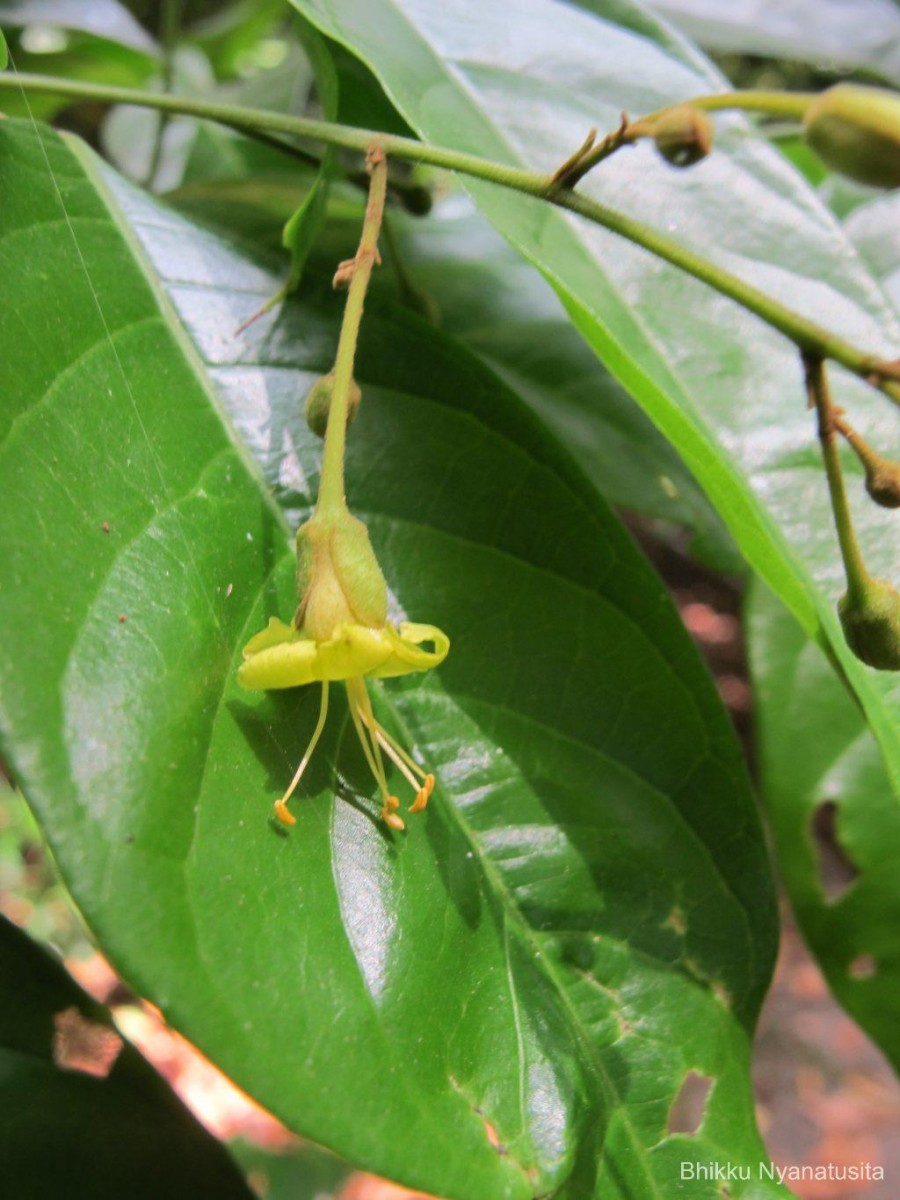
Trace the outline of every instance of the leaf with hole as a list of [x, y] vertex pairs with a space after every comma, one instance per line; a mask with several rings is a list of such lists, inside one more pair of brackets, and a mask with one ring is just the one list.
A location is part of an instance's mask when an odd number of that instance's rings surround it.
[[137, 1200], [154, 1200], [161, 1195], [182, 1200], [204, 1195], [229, 1200], [251, 1200], [252, 1194], [225, 1149], [203, 1128], [152, 1067], [117, 1033], [108, 1012], [89, 998], [68, 976], [61, 964], [0, 915], [0, 1109], [3, 1113], [0, 1158], [5, 1188], [19, 1200], [44, 1200], [50, 1196], [64, 1196], [71, 1200], [117, 1200], [126, 1195]]
[[[273, 289], [269, 269], [119, 181], [80, 144], [10, 121], [0, 124], [0, 214], [4, 260], [2, 487], [19, 501], [0, 515], [6, 580], [0, 604], [3, 745], [82, 911], [119, 970], [230, 1076], [295, 1129], [366, 1167], [452, 1200], [524, 1200], [531, 1195], [653, 1197], [671, 1187], [683, 1160], [760, 1161], [747, 1066], [752, 1025], [772, 968], [777, 920], [767, 858], [739, 749], [715, 690], [662, 587], [600, 497], [515, 394], [458, 343], [390, 303], [367, 305], [357, 372], [364, 398], [349, 444], [349, 503], [366, 519], [391, 588], [391, 616], [433, 621], [450, 633], [453, 651], [439, 671], [380, 689], [376, 709], [437, 773], [439, 785], [426, 813], [397, 838], [380, 823], [371, 781], [340, 705], [334, 709], [288, 834], [268, 822], [313, 724], [316, 698], [306, 689], [254, 698], [234, 681], [242, 644], [272, 615], [292, 612], [294, 560], [288, 526], [309, 512], [321, 447], [306, 428], [298, 399], [332, 359], [341, 307], [326, 278], [237, 339], [231, 333]], [[667, 1133], [668, 1112], [690, 1071], [714, 1080], [696, 1137]], [[766, 1181], [753, 1194], [784, 1194]]]
[[[598, 226], [504, 187], [463, 179], [482, 211], [515, 247], [548, 277], [584, 338], [672, 443], [716, 507], [745, 559], [794, 613], [809, 635], [828, 645], [857, 695], [878, 738], [895, 788], [900, 792], [900, 677], [865, 668], [846, 646], [834, 607], [845, 586], [813, 424], [806, 410], [798, 354], [791, 344], [719, 294]], [[410, 0], [291, 0], [309, 20], [362, 58], [419, 136], [439, 144], [548, 175], [554, 171], [591, 128], [616, 129], [623, 108], [634, 116], [725, 85], [715, 69], [629, 0], [593, 0], [578, 7], [541, 0], [519, 0], [514, 23], [503, 0], [449, 0], [435, 7]], [[738, 117], [718, 116], [715, 152], [688, 172], [672, 170], [647, 144], [623, 149], [580, 183], [581, 192], [668, 234], [813, 320], [888, 359], [896, 355], [900, 323], [829, 213], [781, 156]], [[889, 577], [897, 571], [897, 537], [892, 515], [864, 503], [856, 513], [863, 550], [873, 575]], [[897, 418], [887, 402], [861, 383], [836, 372], [837, 398], [872, 441]]]

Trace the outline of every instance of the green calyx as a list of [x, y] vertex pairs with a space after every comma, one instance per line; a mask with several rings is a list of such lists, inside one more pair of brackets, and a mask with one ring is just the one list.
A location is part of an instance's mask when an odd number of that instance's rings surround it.
[[643, 137], [652, 137], [658, 152], [671, 165], [681, 168], [689, 167], [706, 157], [711, 151], [714, 138], [714, 127], [711, 119], [705, 112], [689, 104], [682, 104], [668, 108], [653, 116], [637, 121], [628, 128], [628, 141]]
[[804, 130], [807, 141], [828, 166], [854, 180], [873, 186], [889, 188], [900, 186], [900, 94], [887, 89], [849, 84], [839, 84], [825, 91], [810, 104], [804, 116]]
[[838, 613], [848, 645], [855, 655], [866, 664], [879, 670], [900, 671], [900, 592], [888, 581], [868, 578], [860, 588], [848, 590], [838, 603]]
[[[325, 437], [333, 393], [335, 374], [332, 370], [314, 382], [307, 394], [305, 401], [305, 413], [307, 424], [311, 431], [321, 438]], [[361, 401], [361, 391], [355, 381], [351, 379], [347, 405], [347, 426], [351, 423], [355, 416]]]
[[339, 626], [353, 624], [374, 628], [383, 627], [387, 618], [387, 594], [385, 580], [373, 550], [365, 524], [345, 510], [316, 515], [299, 528], [297, 535], [297, 588], [300, 601], [293, 625], [306, 636], [317, 641], [328, 641]]

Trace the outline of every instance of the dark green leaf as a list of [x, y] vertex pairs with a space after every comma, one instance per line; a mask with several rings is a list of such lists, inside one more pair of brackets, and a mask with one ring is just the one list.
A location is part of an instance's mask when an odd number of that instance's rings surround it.
[[161, 1196], [182, 1200], [206, 1196], [224, 1200], [251, 1200], [252, 1195], [226, 1151], [194, 1118], [150, 1065], [118, 1035], [107, 1012], [90, 999], [68, 976], [62, 966], [4, 918], [0, 916], [0, 1168], [5, 1194], [18, 1200], [46, 1200], [50, 1196], [72, 1200], [157, 1200]]
[[[717, 293], [611, 234], [531, 198], [483, 182], [467, 185], [489, 220], [554, 284], [577, 328], [678, 450], [719, 511], [746, 560], [784, 601], [810, 635], [829, 645], [860, 700], [885, 756], [894, 786], [900, 791], [900, 678], [865, 669], [845, 644], [834, 607], [844, 585], [813, 423], [805, 409], [795, 347]], [[449, 0], [433, 7], [404, 0], [291, 0], [301, 12], [361, 56], [421, 137], [495, 160], [550, 173], [583, 139], [587, 128], [616, 129], [623, 108], [634, 115], [723, 86], [722, 78], [627, 0], [591, 0], [589, 12], [544, 0], [520, 0], [513, 21], [503, 0]], [[900, 342], [900, 325], [869, 275], [808, 187], [772, 147], [736, 118], [719, 118], [716, 152], [687, 173], [668, 167], [647, 144], [622, 151], [582, 181], [581, 190], [676, 238], [813, 319], [887, 358]], [[874, 576], [892, 575], [898, 562], [894, 516], [865, 504], [856, 515], [865, 556]], [[840, 376], [836, 393], [864, 434], [876, 435], [896, 415], [862, 383]]]
[[761, 788], [777, 844], [781, 871], [803, 933], [824, 971], [833, 993], [894, 1063], [900, 1068], [900, 951], [896, 933], [900, 917], [900, 817], [878, 749], [851, 697], [839, 682], [818, 647], [811, 643], [790, 615], [763, 588], [753, 588], [749, 609], [760, 753]]
[[[650, 1199], [676, 1188], [682, 1160], [760, 1162], [748, 1077], [749, 1033], [772, 966], [776, 919], [766, 855], [738, 747], [715, 691], [661, 586], [601, 499], [512, 392], [466, 351], [416, 318], [373, 302], [367, 309], [357, 373], [365, 398], [350, 441], [349, 500], [367, 521], [391, 586], [393, 612], [445, 626], [454, 645], [440, 673], [377, 691], [376, 705], [439, 774], [436, 797], [403, 837], [389, 835], [338, 695], [289, 835], [267, 819], [310, 734], [317, 698], [306, 690], [256, 698], [240, 691], [233, 676], [243, 642], [273, 614], [293, 611], [293, 551], [274, 497], [295, 517], [310, 509], [321, 445], [306, 429], [298, 399], [333, 356], [340, 308], [327, 280], [237, 341], [230, 332], [273, 290], [269, 272], [111, 177], [80, 145], [8, 121], [0, 125], [0, 212], [5, 280], [0, 389], [4, 399], [0, 486], [18, 501], [0, 514], [6, 586], [0, 598], [1, 719], [7, 755], [41, 820], [77, 902], [118, 969], [236, 1081], [300, 1132], [377, 1172], [458, 1200], [559, 1196]], [[667, 1135], [667, 1115], [690, 1071], [715, 1080], [698, 1136]], [[753, 1196], [784, 1194], [761, 1180]]]

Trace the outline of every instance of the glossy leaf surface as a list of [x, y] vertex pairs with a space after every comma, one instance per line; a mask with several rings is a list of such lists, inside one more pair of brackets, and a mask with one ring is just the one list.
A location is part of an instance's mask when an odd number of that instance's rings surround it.
[[[513, 394], [475, 358], [419, 320], [373, 302], [366, 314], [357, 375], [366, 397], [350, 441], [350, 504], [366, 518], [391, 587], [393, 612], [446, 627], [454, 645], [440, 673], [379, 690], [377, 708], [438, 772], [438, 793], [402, 839], [387, 832], [338, 696], [291, 833], [271, 827], [269, 813], [310, 735], [317, 698], [306, 690], [256, 698], [240, 691], [233, 676], [243, 642], [272, 615], [292, 612], [293, 550], [278, 504], [296, 520], [314, 495], [320, 445], [306, 429], [297, 401], [334, 352], [340, 305], [326, 284], [237, 339], [231, 331], [273, 291], [273, 276], [241, 254], [114, 179], [80, 146], [8, 121], [0, 125], [4, 272], [3, 430], [0, 481], [18, 503], [0, 516], [7, 586], [0, 600], [4, 745], [82, 910], [120, 971], [235, 1080], [295, 1128], [373, 1170], [459, 1200], [540, 1195], [652, 1197], [669, 1188], [685, 1159], [759, 1162], [748, 1076], [748, 1035], [772, 966], [775, 916], [768, 865], [738, 748], [717, 696], [659, 583], [592, 488]], [[689, 1070], [715, 1080], [698, 1137], [667, 1136], [667, 1114]], [[774, 1184], [753, 1182], [753, 1197], [781, 1194]]]
[[155, 1200], [162, 1195], [175, 1200], [212, 1196], [226, 1200], [251, 1200], [252, 1194], [226, 1151], [193, 1117], [153, 1068], [116, 1033], [108, 1014], [70, 979], [61, 964], [4, 918], [0, 916], [0, 1166], [5, 1194], [20, 1200], [38, 1200], [64, 1196], [69, 1200]]
[[653, 0], [651, 6], [706, 48], [730, 53], [758, 55], [810, 62], [820, 68], [825, 64], [867, 70], [897, 84], [900, 80], [900, 11], [892, 0], [799, 0], [730, 0], [727, 5], [714, 0]]
[[[695, 553], [722, 570], [739, 571], [743, 564], [716, 513], [675, 451], [605, 368], [574, 329], [552, 288], [497, 234], [462, 195], [457, 194], [439, 206], [427, 222], [401, 214], [391, 216], [412, 281], [436, 304], [441, 328], [459, 339], [514, 388], [539, 418], [569, 448], [595, 486], [609, 502], [650, 516], [683, 524], [693, 532]], [[386, 284], [396, 290], [395, 282], [387, 276]]]
[[[595, 225], [489, 183], [465, 182], [490, 221], [552, 282], [581, 333], [678, 450], [718, 510], [747, 561], [791, 609], [808, 633], [830, 646], [864, 707], [884, 753], [895, 788], [900, 789], [900, 681], [864, 668], [847, 648], [833, 608], [844, 585], [813, 425], [805, 409], [799, 361], [792, 345], [715, 292]], [[302, 13], [365, 60], [402, 113], [425, 139], [499, 161], [550, 173], [583, 141], [587, 128], [615, 129], [623, 109], [635, 115], [724, 86], [724, 81], [700, 55], [627, 0], [587, 0], [579, 7], [543, 0], [520, 0], [512, 22], [504, 0], [450, 0], [438, 6], [411, 0], [291, 0]], [[737, 118], [719, 117], [715, 153], [686, 173], [668, 167], [647, 144], [621, 152], [583, 180], [580, 190], [672, 236], [802, 313], [879, 354], [892, 358], [900, 341], [900, 324], [828, 212], [783, 158]], [[867, 562], [876, 577], [896, 573], [898, 539], [892, 515], [863, 504], [857, 518]], [[865, 386], [840, 374], [836, 394], [863, 433], [873, 436], [892, 426], [897, 414]]]

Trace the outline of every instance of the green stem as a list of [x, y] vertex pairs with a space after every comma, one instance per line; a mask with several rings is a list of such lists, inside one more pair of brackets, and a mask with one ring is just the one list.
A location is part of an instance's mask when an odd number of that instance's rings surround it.
[[816, 408], [818, 420], [818, 433], [827, 477], [832, 509], [847, 581], [847, 592], [851, 603], [862, 603], [866, 596], [870, 578], [857, 541], [845, 489], [842, 469], [840, 464], [836, 434], [837, 415], [831, 398], [826, 369], [821, 359], [811, 355], [804, 355], [805, 380], [810, 406]]
[[[311, 119], [176, 96], [36, 75], [0, 75], [0, 89], [47, 92], [78, 99], [143, 106], [215, 121], [249, 133], [261, 129], [269, 133], [308, 138], [362, 152], [375, 145], [391, 156], [463, 173], [540, 199], [577, 214], [629, 240], [727, 296], [793, 341], [802, 352], [840, 363], [900, 405], [900, 380], [878, 373], [876, 358], [799, 314], [744, 281], [663, 234], [619, 212], [575, 192], [558, 189], [552, 178], [417, 140]], [[706, 105], [724, 107], [742, 93], [701, 98]]]
[[357, 341], [369, 280], [378, 255], [377, 245], [383, 217], [387, 186], [387, 164], [384, 152], [375, 147], [368, 155], [371, 182], [359, 246], [352, 265], [348, 265], [350, 280], [335, 362], [316, 511], [319, 515], [338, 513], [346, 508], [344, 481], [344, 458], [348, 410]]
[[[786, 92], [748, 89], [736, 91], [717, 93], [699, 97], [686, 102], [689, 106], [709, 111], [738, 110], [757, 112], [769, 115], [801, 120], [810, 104], [817, 98], [817, 93]], [[668, 106], [658, 112], [664, 112], [673, 106]]]

